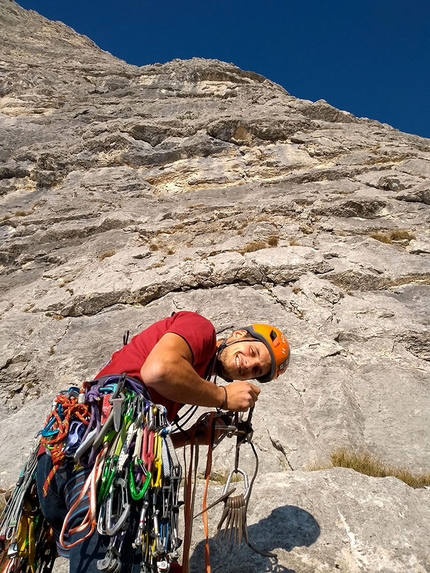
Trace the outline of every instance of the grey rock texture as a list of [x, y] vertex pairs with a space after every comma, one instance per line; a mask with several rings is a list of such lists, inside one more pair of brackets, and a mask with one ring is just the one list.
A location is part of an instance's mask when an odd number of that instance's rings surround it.
[[[272, 321], [287, 332], [293, 350], [287, 375], [264, 387], [254, 415], [255, 439], [262, 465], [250, 509], [251, 536], [255, 544], [278, 552], [278, 565], [243, 548], [238, 551], [215, 546], [214, 571], [374, 572], [430, 571], [428, 490], [413, 490], [393, 478], [368, 478], [347, 470], [308, 471], [314, 464], [324, 464], [337, 447], [365, 448], [392, 464], [430, 472], [430, 440], [428, 429], [430, 369], [429, 304], [430, 282], [430, 141], [336, 109], [327, 103], [298, 100], [268, 79], [220, 61], [196, 59], [137, 67], [119, 61], [61, 23], [51, 22], [9, 0], [0, 0], [0, 199], [1, 203], [0, 260], [2, 267], [0, 313], [0, 488], [12, 485], [56, 392], [92, 377], [120, 344], [125, 329], [133, 333], [177, 309], [197, 310], [213, 321], [221, 334], [252, 321]], [[224, 475], [233, 462], [231, 443], [215, 451], [215, 471]], [[196, 526], [194, 569], [200, 571], [201, 534]], [[252, 459], [244, 455], [243, 465], [251, 468]]]
[[[252, 544], [261, 551], [275, 553], [277, 558], [262, 557], [244, 546], [239, 549], [221, 534], [210, 541], [212, 571], [231, 573], [275, 571], [286, 573], [343, 572], [358, 573], [365, 571], [389, 573], [403, 573], [411, 571], [424, 573], [430, 570], [428, 550], [423, 540], [424, 533], [428, 528], [430, 514], [428, 490], [414, 490], [395, 478], [370, 478], [349, 470], [339, 468], [328, 471], [310, 472], [296, 471], [284, 475], [268, 473], [259, 478], [249, 515], [249, 537]], [[202, 571], [204, 543], [199, 543], [190, 562], [193, 573]]]

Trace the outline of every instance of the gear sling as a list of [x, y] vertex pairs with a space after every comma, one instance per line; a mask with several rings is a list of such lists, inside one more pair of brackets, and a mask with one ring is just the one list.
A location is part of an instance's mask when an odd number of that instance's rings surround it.
[[[42, 485], [42, 496], [48, 495], [51, 482], [66, 464], [72, 464], [76, 478], [66, 492], [68, 512], [56, 537], [58, 549], [63, 554], [97, 532], [108, 540], [105, 556], [97, 561], [97, 569], [103, 573], [119, 573], [123, 565], [123, 553], [135, 552], [141, 558], [140, 573], [154, 573], [180, 571], [178, 550], [182, 542], [178, 535], [179, 498], [182, 470], [170, 437], [171, 426], [167, 419], [165, 407], [153, 403], [141, 382], [124, 374], [105, 376], [83, 384], [81, 389], [72, 387], [56, 396], [53, 407], [38, 437], [38, 443], [24, 469], [0, 521], [1, 573], [50, 573], [56, 556], [54, 532], [40, 511], [35, 484], [35, 470], [40, 447], [51, 456], [52, 467]], [[221, 498], [207, 509], [205, 491], [202, 510], [206, 534], [208, 540], [207, 510], [224, 500], [224, 510], [218, 529], [225, 527], [239, 544], [243, 538], [252, 549], [247, 536], [246, 510], [258, 466], [258, 459], [252, 442], [251, 411], [246, 422], [239, 420], [238, 414], [214, 412], [204, 415], [208, 429], [212, 434], [221, 416], [228, 435], [237, 435], [235, 467], [230, 475]], [[183, 571], [187, 571], [193, 519], [192, 486], [198, 461], [198, 440], [192, 435], [191, 460], [185, 487], [185, 537], [183, 547]], [[250, 444], [256, 457], [256, 472], [250, 482], [238, 465], [240, 445], [246, 442]], [[242, 474], [245, 490], [244, 494], [232, 496], [234, 489], [229, 486], [233, 474]], [[206, 470], [206, 484], [209, 480], [212, 450], [210, 446]], [[207, 543], [206, 570], [210, 571], [208, 547]], [[36, 519], [31, 523], [32, 514]]]
[[[81, 389], [74, 387], [58, 395], [30, 458], [1, 517], [0, 525], [1, 573], [48, 573], [47, 562], [49, 555], [51, 569], [56, 555], [53, 532], [39, 510], [35, 488], [35, 473], [38, 453], [41, 445], [51, 457], [52, 467], [43, 485], [43, 495], [48, 495], [50, 483], [65, 463], [72, 462], [76, 471], [84, 476], [83, 486], [69, 495], [73, 499], [57, 541], [62, 549], [69, 549], [97, 532], [109, 538], [106, 556], [96, 563], [100, 572], [117, 573], [121, 570], [121, 551], [126, 532], [133, 529], [133, 549], [142, 553], [142, 573], [149, 572], [168, 571], [179, 556], [178, 520], [181, 468], [170, 438], [170, 427], [164, 406], [153, 404], [140, 382], [125, 375], [111, 375], [84, 384]], [[31, 511], [38, 517], [38, 536], [28, 533], [26, 546], [20, 542], [27, 517], [26, 507], [27, 499], [32, 504]], [[48, 557], [46, 547], [46, 539], [50, 539]]]

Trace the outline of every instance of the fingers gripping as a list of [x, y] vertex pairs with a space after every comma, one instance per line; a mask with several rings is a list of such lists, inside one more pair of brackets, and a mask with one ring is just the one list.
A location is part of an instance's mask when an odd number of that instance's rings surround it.
[[254, 406], [259, 396], [260, 390], [257, 386], [247, 381], [236, 381], [226, 387], [227, 395], [227, 399], [225, 408], [234, 411], [246, 411]]

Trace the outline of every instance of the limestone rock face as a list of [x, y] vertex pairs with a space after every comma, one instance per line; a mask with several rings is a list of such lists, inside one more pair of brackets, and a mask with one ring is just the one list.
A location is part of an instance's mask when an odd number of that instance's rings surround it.
[[[393, 478], [368, 478], [347, 470], [309, 471], [312, 465], [326, 463], [336, 448], [368, 449], [391, 464], [430, 472], [430, 437], [428, 431], [430, 368], [429, 305], [430, 277], [430, 141], [336, 109], [324, 101], [297, 100], [267, 78], [215, 60], [196, 59], [135, 67], [120, 61], [61, 23], [51, 22], [9, 0], [0, 0], [0, 199], [1, 203], [0, 260], [2, 267], [0, 314], [0, 488], [13, 485], [36, 431], [41, 427], [55, 392], [91, 378], [121, 344], [124, 331], [135, 332], [178, 309], [196, 310], [212, 320], [221, 335], [252, 321], [273, 322], [286, 332], [293, 351], [288, 374], [264, 386], [254, 415], [255, 439], [261, 465], [250, 513], [251, 535], [256, 543], [278, 552], [278, 571], [304, 573], [316, 571], [429, 572], [427, 490], [412, 490]], [[242, 548], [233, 562], [221, 548], [216, 558], [222, 571], [269, 571], [269, 561]], [[214, 451], [216, 472], [231, 469], [233, 443]], [[199, 570], [199, 531], [196, 527], [195, 572]], [[244, 466], [251, 468], [253, 459], [243, 456]]]

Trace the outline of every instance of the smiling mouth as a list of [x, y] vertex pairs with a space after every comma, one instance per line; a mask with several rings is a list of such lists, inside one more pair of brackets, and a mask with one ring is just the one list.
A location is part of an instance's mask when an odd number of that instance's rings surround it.
[[242, 370], [240, 357], [237, 353], [235, 357], [235, 362], [237, 370], [238, 370], [239, 374], [242, 374]]

